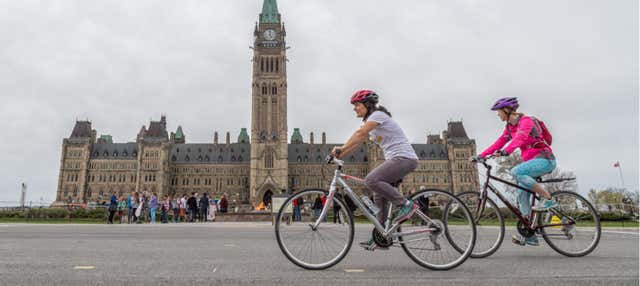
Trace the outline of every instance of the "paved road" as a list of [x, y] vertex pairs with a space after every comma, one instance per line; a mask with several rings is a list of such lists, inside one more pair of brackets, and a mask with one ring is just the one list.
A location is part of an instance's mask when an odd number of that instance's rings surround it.
[[[501, 249], [491, 257], [483, 259], [470, 259], [458, 268], [448, 271], [430, 271], [415, 264], [398, 248], [370, 253], [355, 246], [342, 262], [330, 269], [322, 271], [308, 271], [291, 264], [281, 253], [276, 243], [271, 225], [259, 223], [218, 223], [214, 224], [141, 225], [58, 225], [0, 224], [0, 285], [333, 285], [519, 285], [639, 285], [639, 238], [637, 229], [606, 229], [598, 249], [588, 256], [581, 258], [568, 258], [556, 253], [542, 242], [540, 247], [520, 247], [513, 245], [506, 239]], [[358, 224], [356, 241], [366, 238], [370, 227]]]

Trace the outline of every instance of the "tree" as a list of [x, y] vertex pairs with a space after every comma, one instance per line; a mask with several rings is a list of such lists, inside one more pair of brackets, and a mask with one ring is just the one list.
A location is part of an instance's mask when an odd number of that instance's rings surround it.
[[[552, 193], [559, 191], [568, 191], [577, 192], [577, 185], [576, 180], [567, 180], [562, 182], [552, 183], [545, 183], [544, 186], [546, 190]], [[564, 170], [560, 168], [556, 168], [549, 174], [544, 176], [545, 179], [561, 179], [576, 178], [574, 173], [568, 170]]]
[[[496, 176], [506, 180], [511, 181], [515, 183], [515, 181], [511, 173], [511, 169], [518, 165], [523, 162], [522, 161], [519, 150], [514, 152], [508, 156], [502, 157], [497, 158], [496, 163], [498, 164], [496, 168]], [[518, 189], [510, 186], [504, 185], [506, 192], [514, 197]]]
[[[513, 177], [510, 170], [522, 162], [519, 150], [507, 156], [498, 158], [497, 161], [498, 165], [496, 168], [496, 175], [501, 178], [511, 181], [513, 181]], [[555, 183], [545, 183], [544, 185], [545, 189], [551, 193], [559, 191], [570, 191], [577, 192], [577, 185], [575, 180], [564, 181]], [[544, 175], [544, 179], [558, 179], [575, 178], [575, 175], [572, 171], [559, 168], [555, 168], [550, 174]], [[517, 189], [506, 185], [506, 191], [513, 195], [516, 193]]]

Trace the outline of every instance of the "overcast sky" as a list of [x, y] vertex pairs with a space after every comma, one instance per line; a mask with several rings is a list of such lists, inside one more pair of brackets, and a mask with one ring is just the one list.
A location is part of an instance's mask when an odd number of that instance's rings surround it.
[[[347, 101], [353, 91], [362, 87], [378, 90], [381, 100], [414, 143], [425, 143], [427, 132], [440, 133], [451, 119], [463, 121], [469, 136], [476, 139], [479, 151], [494, 141], [504, 126], [489, 108], [498, 97], [519, 96], [523, 112], [543, 118], [554, 136], [554, 148], [560, 168], [576, 172], [580, 190], [622, 185], [614, 162], [621, 162], [626, 188], [638, 189], [638, 1], [513, 1], [464, 1], [278, 0], [278, 7], [287, 28], [288, 60], [288, 126], [300, 128], [306, 141], [310, 132], [327, 132], [328, 142], [341, 143], [360, 125]], [[234, 140], [242, 126], [250, 128], [251, 43], [254, 26], [262, 7], [262, 0], [140, 1], [51, 1], [0, 0], [0, 122], [2, 159], [0, 166], [0, 201], [18, 201], [20, 182], [29, 184], [28, 200], [55, 200], [62, 139], [70, 135], [76, 119], [90, 119], [99, 134], [111, 134], [116, 142], [134, 141], [139, 128], [166, 112], [170, 131], [181, 125], [189, 143], [212, 142], [213, 132], [231, 131]]]

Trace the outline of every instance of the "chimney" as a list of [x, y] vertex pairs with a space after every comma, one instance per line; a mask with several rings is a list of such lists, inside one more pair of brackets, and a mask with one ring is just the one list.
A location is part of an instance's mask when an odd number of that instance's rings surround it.
[[218, 144], [218, 135], [217, 131], [215, 132], [214, 133], [214, 144]]
[[322, 132], [322, 144], [325, 145], [326, 143], [326, 133], [324, 132]]
[[230, 133], [231, 132], [227, 131], [226, 136], [226, 143], [227, 145], [230, 144]]
[[314, 136], [313, 132], [310, 132], [310, 144], [314, 144]]

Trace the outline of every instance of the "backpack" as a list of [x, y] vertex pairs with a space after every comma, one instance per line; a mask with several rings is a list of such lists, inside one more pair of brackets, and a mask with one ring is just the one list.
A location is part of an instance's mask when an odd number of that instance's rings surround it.
[[533, 135], [538, 139], [548, 146], [552, 146], [552, 136], [545, 124], [544, 122], [535, 117], [531, 116], [530, 118], [531, 118], [538, 129], [540, 130], [541, 134], [537, 134], [537, 130], [532, 130]]
[[[539, 143], [544, 144], [551, 147], [552, 141], [552, 136], [544, 122], [537, 118], [533, 116], [529, 116], [534, 122], [536, 128], [532, 128], [530, 135], [534, 137], [540, 141], [533, 144], [533, 148]], [[509, 136], [509, 140], [511, 140], [511, 134], [509, 126], [509, 122], [506, 125], [507, 132]], [[539, 135], [538, 130], [541, 130]]]

